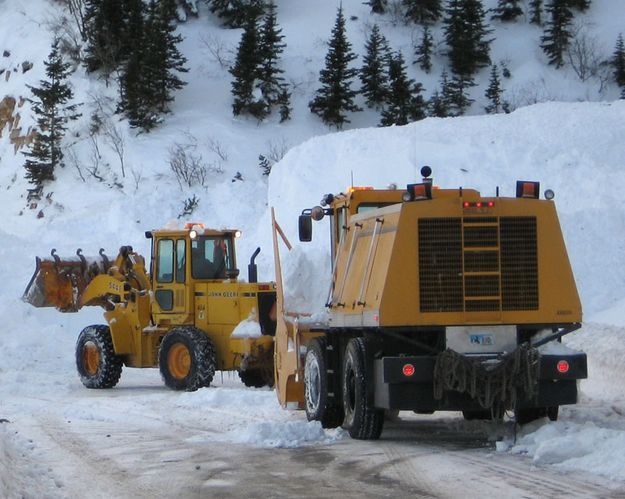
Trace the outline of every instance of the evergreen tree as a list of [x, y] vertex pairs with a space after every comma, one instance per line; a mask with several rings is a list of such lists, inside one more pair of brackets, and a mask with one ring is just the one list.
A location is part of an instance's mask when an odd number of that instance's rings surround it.
[[286, 45], [282, 42], [283, 38], [277, 24], [276, 6], [271, 0], [267, 5], [266, 12], [263, 23], [260, 27], [259, 34], [259, 52], [258, 56], [261, 61], [258, 69], [260, 82], [260, 87], [264, 101], [268, 107], [278, 104], [288, 107], [289, 103], [290, 95], [286, 89], [286, 85], [282, 76], [283, 70], [278, 67], [278, 60]]
[[568, 0], [571, 7], [582, 12], [588, 10], [591, 4], [591, 0]]
[[475, 83], [471, 77], [455, 74], [444, 90], [443, 96], [448, 104], [449, 116], [461, 116], [469, 108], [473, 101], [469, 96], [468, 93], [469, 88], [475, 86]]
[[448, 53], [453, 73], [468, 79], [480, 69], [490, 63], [489, 51], [492, 40], [486, 37], [492, 32], [487, 29], [484, 18], [485, 14], [482, 4], [480, 0], [450, 0], [446, 10], [446, 16], [444, 20], [444, 29], [446, 42], [449, 48]]
[[29, 87], [35, 99], [28, 99], [32, 104], [32, 110], [37, 116], [37, 122], [38, 132], [29, 151], [23, 152], [27, 159], [24, 166], [26, 170], [25, 177], [34, 185], [41, 186], [44, 182], [54, 180], [54, 171], [57, 166], [62, 166], [63, 153], [61, 147], [62, 140], [66, 131], [68, 121], [76, 119], [81, 115], [76, 112], [77, 104], [69, 103], [73, 98], [73, 92], [66, 80], [70, 74], [70, 64], [64, 62], [59, 50], [59, 40], [55, 39], [52, 45], [52, 49], [45, 64], [47, 80], [40, 80], [40, 87]]
[[440, 91], [436, 90], [428, 102], [428, 115], [442, 118], [450, 116], [450, 109], [452, 97], [452, 91], [449, 80], [447, 70], [442, 71], [440, 83]]
[[127, 9], [128, 23], [127, 36], [129, 52], [120, 72], [119, 77], [120, 99], [117, 110], [125, 113], [129, 120], [131, 126], [148, 129], [154, 126], [149, 110], [151, 99], [151, 87], [143, 70], [145, 64], [146, 50], [146, 38], [144, 18], [145, 6], [143, 0], [127, 0]]
[[505, 22], [513, 21], [519, 16], [523, 15], [523, 11], [519, 5], [520, 0], [498, 0], [498, 5], [494, 10], [494, 14], [491, 19], [496, 19]]
[[614, 51], [613, 56], [610, 62], [614, 70], [613, 74], [617, 84], [621, 89], [621, 99], [625, 99], [625, 46], [622, 34], [619, 34]]
[[341, 129], [344, 123], [349, 122], [344, 113], [362, 110], [354, 103], [356, 92], [351, 89], [351, 80], [358, 74], [358, 70], [348, 67], [350, 62], [358, 57], [351, 50], [351, 45], [346, 37], [345, 20], [341, 6], [338, 10], [337, 16], [325, 60], [325, 68], [320, 71], [320, 80], [322, 87], [317, 90], [315, 97], [309, 104], [310, 110], [322, 118], [323, 122]]
[[264, 0], [206, 0], [209, 4], [211, 12], [215, 13], [222, 19], [225, 26], [232, 28], [239, 28], [243, 27], [247, 24], [247, 20], [250, 15], [258, 19], [263, 13], [265, 8], [265, 4]]
[[503, 90], [501, 84], [498, 68], [496, 64], [494, 64], [491, 69], [489, 85], [485, 92], [485, 96], [491, 103], [485, 107], [485, 111], [489, 114], [496, 114], [502, 111], [509, 112], [509, 106], [507, 102], [502, 99]]
[[151, 20], [150, 38], [147, 40], [149, 51], [145, 58], [146, 64], [146, 70], [151, 80], [153, 101], [152, 106], [157, 113], [164, 113], [169, 112], [169, 104], [174, 100], [173, 92], [182, 88], [187, 83], [180, 79], [179, 74], [189, 71], [185, 66], [187, 59], [179, 50], [177, 45], [182, 42], [182, 36], [175, 34], [177, 27], [176, 0], [159, 0]]
[[549, 16], [544, 33], [541, 39], [541, 46], [543, 50], [547, 55], [549, 59], [549, 64], [555, 65], [557, 69], [564, 64], [564, 54], [570, 43], [572, 36], [570, 29], [573, 16], [569, 4], [570, 0], [552, 0], [546, 9]]
[[232, 107], [234, 116], [242, 114], [250, 114], [260, 119], [264, 118], [268, 112], [259, 92], [254, 92], [257, 88], [259, 73], [259, 68], [262, 62], [260, 58], [259, 43], [259, 29], [256, 15], [249, 14], [247, 20], [238, 49], [234, 66], [229, 71], [234, 78], [231, 91], [234, 99]]
[[368, 5], [371, 7], [371, 12], [378, 14], [384, 14], [388, 5], [388, 0], [369, 0], [363, 4]]
[[406, 7], [406, 18], [415, 23], [421, 24], [436, 23], [440, 18], [442, 14], [441, 0], [402, 0], [402, 4]]
[[105, 74], [109, 74], [115, 70], [123, 58], [124, 47], [123, 43], [125, 26], [123, 0], [85, 0], [85, 26], [86, 42], [84, 63], [88, 72], [92, 72], [101, 69]]
[[421, 41], [415, 52], [415, 56], [417, 56], [416, 63], [419, 63], [419, 67], [428, 74], [430, 72], [432, 67], [431, 58], [434, 43], [428, 26], [424, 26]]
[[542, 0], [530, 0], [529, 9], [530, 7], [530, 23], [538, 25], [542, 25]]
[[387, 93], [387, 77], [386, 68], [389, 55], [389, 50], [387, 40], [380, 32], [378, 25], [374, 25], [365, 46], [366, 53], [363, 59], [363, 65], [359, 72], [359, 76], [362, 84], [361, 88], [361, 92], [365, 97], [367, 106], [374, 107], [381, 105], [383, 103]]
[[416, 121], [426, 117], [425, 108], [425, 103], [421, 94], [423, 89], [421, 83], [415, 83], [414, 80], [408, 78], [406, 71], [406, 67], [403, 56], [400, 51], [389, 59], [389, 91], [387, 95], [385, 108], [382, 114], [381, 126], [400, 125], [404, 125], [411, 121]]

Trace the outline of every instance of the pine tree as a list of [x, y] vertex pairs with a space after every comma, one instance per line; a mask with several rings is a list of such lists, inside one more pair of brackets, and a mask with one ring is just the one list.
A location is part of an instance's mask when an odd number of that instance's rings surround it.
[[37, 126], [39, 130], [29, 151], [23, 152], [27, 159], [24, 166], [26, 170], [25, 177], [34, 185], [41, 186], [44, 182], [54, 180], [54, 172], [57, 166], [63, 166], [62, 140], [67, 129], [68, 121], [77, 119], [80, 115], [76, 112], [77, 104], [69, 103], [73, 98], [73, 92], [66, 80], [70, 74], [70, 64], [64, 62], [59, 50], [59, 39], [54, 39], [50, 54], [44, 64], [46, 70], [47, 80], [40, 80], [40, 87], [29, 87], [35, 99], [28, 99], [32, 104], [32, 110], [37, 116]]
[[436, 23], [440, 18], [442, 14], [441, 0], [402, 0], [402, 4], [406, 7], [406, 18], [415, 23], [420, 24]]
[[443, 70], [440, 81], [440, 91], [436, 90], [428, 102], [428, 115], [442, 118], [450, 116], [450, 109], [452, 97], [452, 91], [451, 89], [447, 71]]
[[125, 113], [129, 120], [131, 126], [148, 129], [154, 126], [149, 109], [151, 100], [151, 88], [147, 81], [147, 77], [144, 71], [146, 46], [146, 30], [144, 21], [145, 7], [143, 0], [127, 0], [127, 13], [128, 21], [127, 36], [129, 51], [119, 75], [120, 100], [118, 104], [118, 111]]
[[431, 58], [434, 43], [428, 26], [424, 26], [421, 41], [419, 45], [415, 51], [415, 56], [417, 56], [416, 63], [419, 63], [419, 67], [428, 74], [430, 72], [432, 67]]
[[258, 57], [262, 61], [258, 69], [260, 84], [260, 88], [264, 101], [268, 107], [278, 104], [288, 107], [290, 95], [286, 89], [286, 85], [282, 76], [280, 76], [284, 71], [278, 67], [278, 60], [286, 45], [282, 42], [283, 38], [277, 24], [277, 17], [275, 4], [271, 0], [266, 7], [266, 12], [263, 23], [260, 27], [259, 36]]
[[625, 45], [622, 34], [619, 34], [614, 51], [613, 56], [610, 62], [614, 70], [613, 74], [617, 84], [621, 89], [621, 99], [625, 99]]
[[406, 67], [403, 56], [400, 51], [389, 59], [389, 92], [387, 96], [384, 110], [382, 114], [381, 126], [400, 125], [404, 125], [411, 121], [416, 121], [426, 117], [425, 108], [425, 103], [421, 94], [423, 89], [421, 84], [409, 79], [406, 72]]
[[113, 72], [119, 64], [123, 56], [123, 47], [125, 25], [123, 0], [85, 0], [85, 26], [86, 42], [84, 63], [88, 72], [92, 72], [101, 69], [107, 75]]
[[506, 22], [514, 21], [519, 16], [523, 15], [523, 11], [519, 5], [520, 0], [498, 0], [498, 5], [494, 10], [494, 14], [491, 19], [496, 19], [501, 21]]
[[184, 87], [187, 83], [182, 81], [178, 75], [189, 71], [185, 66], [187, 59], [179, 50], [177, 45], [182, 42], [182, 36], [175, 34], [177, 27], [176, 0], [159, 0], [152, 21], [151, 37], [147, 40], [149, 51], [145, 58], [147, 71], [149, 75], [153, 90], [152, 94], [154, 98], [152, 105], [157, 114], [169, 112], [169, 104], [174, 100], [173, 92]]
[[361, 88], [361, 92], [365, 97], [367, 106], [372, 108], [380, 105], [384, 102], [387, 92], [386, 84], [387, 80], [386, 66], [389, 55], [389, 50], [387, 40], [380, 32], [378, 25], [374, 25], [365, 46], [366, 53], [363, 59], [363, 65], [359, 72], [359, 76], [362, 84]]
[[346, 37], [345, 20], [341, 6], [338, 10], [336, 21], [333, 30], [325, 60], [325, 68], [320, 71], [320, 80], [322, 87], [317, 90], [315, 98], [309, 104], [310, 111], [321, 117], [324, 123], [341, 129], [344, 123], [350, 123], [344, 113], [349, 112], [356, 112], [361, 110], [354, 102], [356, 92], [351, 89], [351, 80], [358, 74], [358, 70], [348, 67], [350, 62], [358, 57], [351, 50], [351, 45]]
[[259, 76], [259, 68], [262, 62], [260, 57], [259, 44], [259, 29], [256, 15], [249, 14], [247, 20], [238, 49], [235, 64], [229, 70], [234, 79], [231, 85], [231, 92], [233, 96], [232, 110], [235, 116], [242, 114], [250, 114], [260, 119], [264, 118], [268, 112], [266, 105], [260, 94], [260, 90], [256, 93]]
[[369, 0], [363, 4], [368, 5], [371, 7], [371, 12], [378, 14], [384, 14], [388, 5], [388, 0]]
[[449, 48], [448, 53], [453, 73], [468, 79], [480, 69], [490, 63], [489, 51], [492, 40], [486, 37], [492, 32], [487, 29], [485, 22], [485, 13], [480, 0], [450, 0], [446, 10], [446, 16], [444, 20], [444, 29], [446, 42]]
[[247, 20], [250, 15], [258, 19], [263, 13], [265, 8], [265, 4], [264, 0], [207, 0], [210, 6], [210, 10], [223, 20], [224, 26], [231, 28], [239, 28], [243, 27], [247, 24]]
[[530, 23], [538, 25], [542, 25], [542, 0], [530, 0], [529, 9], [530, 7]]
[[454, 75], [453, 77], [444, 90], [443, 96], [448, 104], [449, 116], [461, 116], [469, 108], [473, 101], [469, 96], [468, 93], [469, 88], [475, 86], [475, 83], [471, 77], [462, 75]]
[[549, 59], [549, 64], [555, 65], [557, 69], [564, 64], [564, 54], [570, 43], [572, 36], [570, 28], [573, 16], [569, 6], [569, 0], [552, 0], [546, 9], [549, 16], [549, 20], [546, 25], [544, 33], [541, 39], [541, 46]]
[[571, 7], [582, 12], [583, 12], [589, 9], [591, 4], [591, 0], [568, 0], [569, 2], [570, 7]]
[[484, 108], [487, 114], [496, 114], [502, 111], [509, 112], [509, 106], [507, 102], [502, 99], [503, 89], [502, 90], [497, 64], [494, 64], [491, 69], [489, 85], [485, 92], [485, 96], [491, 103]]

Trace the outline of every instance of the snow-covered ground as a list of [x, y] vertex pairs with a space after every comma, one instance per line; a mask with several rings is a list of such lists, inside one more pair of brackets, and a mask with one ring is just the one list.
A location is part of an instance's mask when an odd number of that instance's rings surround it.
[[[163, 388], [157, 370], [125, 370], [119, 386], [107, 392], [83, 389], [74, 369], [74, 341], [84, 325], [103, 322], [100, 309], [85, 309], [74, 315], [30, 307], [19, 300], [34, 268], [34, 256], [46, 256], [53, 247], [61, 255], [72, 255], [79, 246], [88, 256], [103, 247], [113, 257], [121, 244], [130, 244], [142, 254], [150, 254], [143, 232], [177, 219], [184, 200], [195, 194], [202, 200], [192, 218], [214, 226], [243, 228], [238, 260], [241, 269], [258, 244], [263, 250], [258, 259], [260, 279], [273, 279], [269, 207], [276, 207], [278, 220], [295, 247], [291, 254], [282, 253], [290, 308], [316, 310], [326, 297], [329, 264], [326, 232], [317, 223], [313, 244], [296, 244], [296, 219], [301, 210], [317, 204], [324, 193], [341, 191], [351, 183], [381, 187], [415, 181], [420, 165], [432, 165], [435, 183], [443, 187], [474, 187], [487, 194], [512, 195], [516, 179], [537, 180], [553, 190], [584, 308], [584, 327], [564, 339], [569, 346], [589, 353], [589, 379], [581, 383], [580, 404], [562, 409], [559, 422], [537, 421], [515, 434], [493, 423], [465, 422], [456, 414], [434, 415], [441, 424], [465, 431], [498, 435], [491, 448], [505, 458], [530, 459], [539, 469], [589, 473], [610, 481], [610, 487], [625, 487], [625, 376], [621, 367], [625, 352], [625, 199], [622, 192], [625, 185], [625, 102], [613, 101], [615, 88], [599, 96], [593, 82], [581, 86], [567, 69], [559, 73], [538, 63], [542, 55], [519, 59], [514, 44], [535, 41], [541, 33], [528, 26], [498, 26], [494, 57], [510, 59], [516, 88], [542, 92], [547, 86], [554, 100], [606, 100], [593, 103], [550, 103], [521, 108], [509, 115], [426, 120], [409, 126], [378, 129], [372, 112], [353, 116], [353, 130], [325, 136], [327, 129], [304, 107], [314, 88], [337, 5], [320, 8], [315, 2], [288, 0], [277, 4], [289, 46], [284, 65], [298, 84], [294, 97], [297, 106], [292, 122], [282, 126], [271, 120], [264, 124], [230, 117], [229, 81], [206, 47], [220, 37], [225, 55], [232, 55], [241, 31], [222, 31], [207, 14], [182, 27], [190, 62], [189, 85], [177, 96], [174, 112], [154, 133], [137, 135], [112, 118], [125, 140], [126, 178], [122, 177], [119, 160], [103, 137], [99, 145], [105, 182], [79, 180], [78, 168], [93, 167], [92, 144], [83, 134], [75, 139], [76, 164], [70, 160], [48, 192], [53, 193], [34, 210], [26, 208], [26, 184], [19, 169], [24, 159], [15, 154], [4, 133], [0, 141], [0, 188], [3, 211], [0, 228], [0, 497], [66, 497], [73, 461], [42, 437], [40, 428], [58, 429], [62, 423], [78, 428], [99, 423], [146, 432], [164, 425], [182, 428], [192, 444], [211, 446], [218, 442], [262, 448], [342, 445], [347, 440], [342, 430], [324, 431], [301, 413], [281, 410], [273, 391], [247, 389], [229, 374], [217, 375], [215, 386], [192, 393], [175, 393]], [[38, 84], [49, 48], [49, 20], [58, 15], [58, 5], [42, 0], [0, 0], [0, 51], [10, 51], [0, 62], [11, 69], [30, 59], [36, 66], [24, 75], [19, 69], [0, 79], [0, 95], [25, 96], [25, 84]], [[213, 174], [207, 186], [181, 189], [168, 168], [169, 150], [176, 144], [185, 144], [225, 171]], [[613, 0], [594, 0], [587, 21], [594, 23], [608, 53], [625, 20], [625, 14], [613, 15]], [[78, 71], [73, 80], [77, 96], [84, 102], [82, 125], [86, 127], [95, 96], [115, 96], [115, 90]], [[350, 20], [348, 29], [358, 51], [364, 44], [366, 8], [360, 0], [342, 1]], [[289, 150], [266, 181], [257, 167], [257, 155], [273, 149]], [[409, 45], [411, 28], [386, 26], [395, 47]], [[425, 87], [432, 88], [437, 76], [426, 76]], [[31, 118], [21, 111], [24, 128]], [[432, 417], [401, 416], [419, 421]], [[232, 179], [241, 170], [244, 181]]]

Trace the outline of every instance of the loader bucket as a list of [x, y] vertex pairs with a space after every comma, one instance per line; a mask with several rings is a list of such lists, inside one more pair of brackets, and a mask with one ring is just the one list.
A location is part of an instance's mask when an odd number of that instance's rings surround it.
[[69, 259], [61, 259], [53, 248], [51, 254], [52, 258], [42, 259], [36, 256], [36, 269], [22, 297], [24, 301], [36, 307], [54, 307], [63, 312], [77, 312], [81, 307], [80, 297], [89, 283], [96, 275], [107, 272], [112, 264], [100, 249], [100, 258], [90, 258], [83, 256], [80, 248], [76, 253], [76, 257]]

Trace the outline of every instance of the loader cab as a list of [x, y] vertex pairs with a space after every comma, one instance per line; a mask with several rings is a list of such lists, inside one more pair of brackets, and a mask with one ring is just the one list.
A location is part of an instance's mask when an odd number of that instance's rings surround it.
[[205, 229], [201, 224], [188, 224], [183, 230], [161, 230], [148, 232], [145, 236], [152, 239], [152, 254], [151, 273], [155, 302], [154, 317], [157, 323], [165, 320], [177, 324], [192, 322], [193, 306], [193, 288], [192, 283], [200, 281], [220, 281], [237, 278], [238, 274], [234, 245], [234, 240], [240, 232], [235, 230], [219, 231]]

